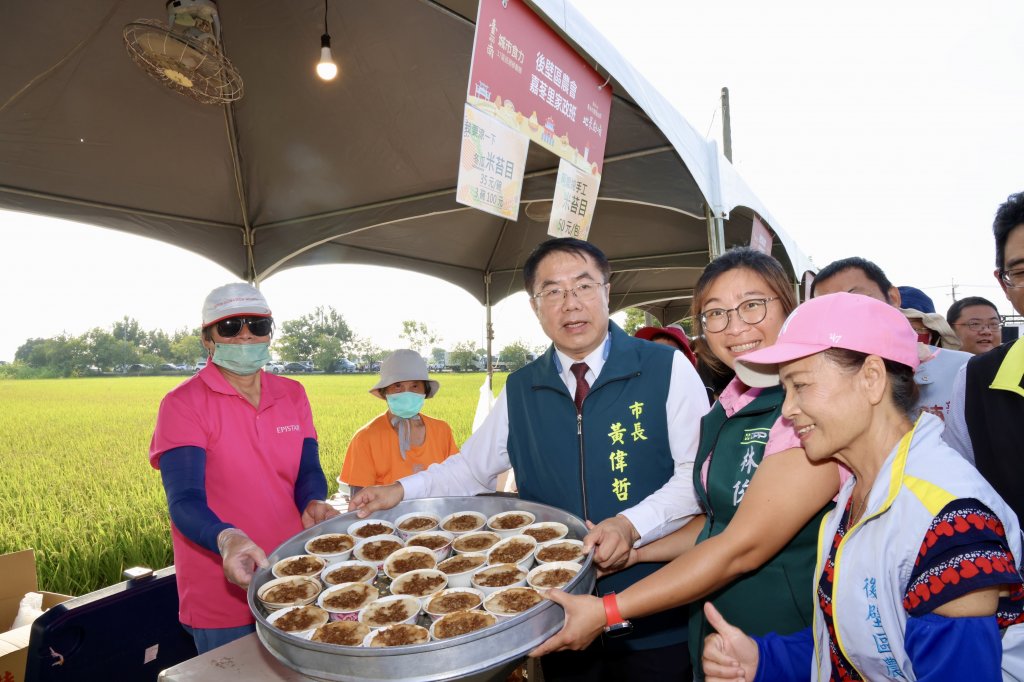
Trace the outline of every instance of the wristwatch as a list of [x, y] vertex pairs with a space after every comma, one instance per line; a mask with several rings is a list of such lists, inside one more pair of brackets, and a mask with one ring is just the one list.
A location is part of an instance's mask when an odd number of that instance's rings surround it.
[[633, 625], [630, 621], [623, 619], [619, 611], [616, 597], [614, 592], [610, 592], [602, 597], [606, 618], [606, 624], [604, 628], [604, 634], [610, 637], [615, 637], [629, 634], [633, 630]]

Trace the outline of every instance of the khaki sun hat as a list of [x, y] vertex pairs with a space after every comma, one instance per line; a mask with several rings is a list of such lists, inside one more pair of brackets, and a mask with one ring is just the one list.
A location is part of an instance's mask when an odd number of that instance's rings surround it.
[[403, 381], [424, 381], [427, 385], [427, 398], [432, 398], [439, 391], [439, 382], [429, 379], [427, 366], [424, 360], [417, 352], [407, 349], [401, 349], [394, 352], [385, 359], [381, 366], [381, 377], [369, 392], [379, 398], [384, 399], [383, 389], [395, 383]]

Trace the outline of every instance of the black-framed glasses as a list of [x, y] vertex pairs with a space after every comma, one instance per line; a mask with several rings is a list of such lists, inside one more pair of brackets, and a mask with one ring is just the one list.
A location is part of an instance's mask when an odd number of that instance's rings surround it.
[[243, 325], [247, 326], [254, 336], [266, 336], [270, 335], [273, 329], [273, 317], [231, 317], [216, 322], [216, 328], [219, 335], [224, 338], [229, 338], [237, 336], [241, 331]]
[[1024, 268], [1019, 268], [1014, 270], [1002, 271], [1000, 274], [1000, 278], [1007, 287], [1014, 288], [1020, 288], [1024, 287]]
[[741, 321], [750, 325], [758, 324], [764, 320], [767, 314], [767, 303], [778, 299], [778, 297], [769, 297], [767, 298], [749, 299], [740, 303], [737, 307], [730, 309], [724, 309], [718, 308], [707, 310], [700, 314], [700, 322], [705, 331], [712, 333], [717, 333], [726, 330], [730, 323], [731, 313], [735, 312]]
[[585, 282], [570, 288], [562, 288], [554, 287], [543, 290], [531, 296], [542, 305], [550, 307], [556, 306], [566, 299], [570, 292], [580, 301], [592, 301], [607, 283]]
[[983, 330], [988, 330], [994, 332], [998, 332], [1002, 326], [1002, 321], [997, 319], [985, 321], [977, 320], [971, 320], [961, 323], [954, 323], [954, 326], [963, 326], [967, 327], [973, 332], [979, 332]]

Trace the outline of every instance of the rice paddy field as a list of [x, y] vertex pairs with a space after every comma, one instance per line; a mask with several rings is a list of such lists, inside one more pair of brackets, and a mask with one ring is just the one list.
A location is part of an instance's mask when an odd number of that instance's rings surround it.
[[[167, 509], [159, 473], [148, 463], [148, 448], [161, 398], [185, 377], [108, 377], [73, 379], [0, 380], [0, 553], [35, 548], [41, 589], [77, 596], [120, 581], [123, 568], [140, 565], [158, 569], [173, 563]], [[319, 436], [322, 463], [333, 495], [348, 441], [357, 429], [384, 410], [384, 402], [366, 393], [378, 378], [375, 374], [293, 376], [307, 387]], [[427, 401], [424, 413], [448, 421], [459, 444], [469, 436], [484, 374], [447, 374], [436, 377], [442, 384], [437, 396]], [[508, 375], [494, 374], [495, 394]]]

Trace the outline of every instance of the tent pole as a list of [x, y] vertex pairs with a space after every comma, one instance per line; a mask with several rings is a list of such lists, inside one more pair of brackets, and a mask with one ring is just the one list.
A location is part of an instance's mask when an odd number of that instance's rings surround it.
[[493, 328], [491, 315], [492, 309], [492, 305], [490, 288], [491, 282], [491, 275], [489, 272], [484, 274], [485, 294], [486, 335], [486, 364], [489, 386], [493, 386], [493, 369], [492, 358]]
[[708, 233], [708, 245], [709, 263], [724, 253], [724, 225], [721, 217], [714, 214], [710, 206], [705, 205], [705, 216]]

